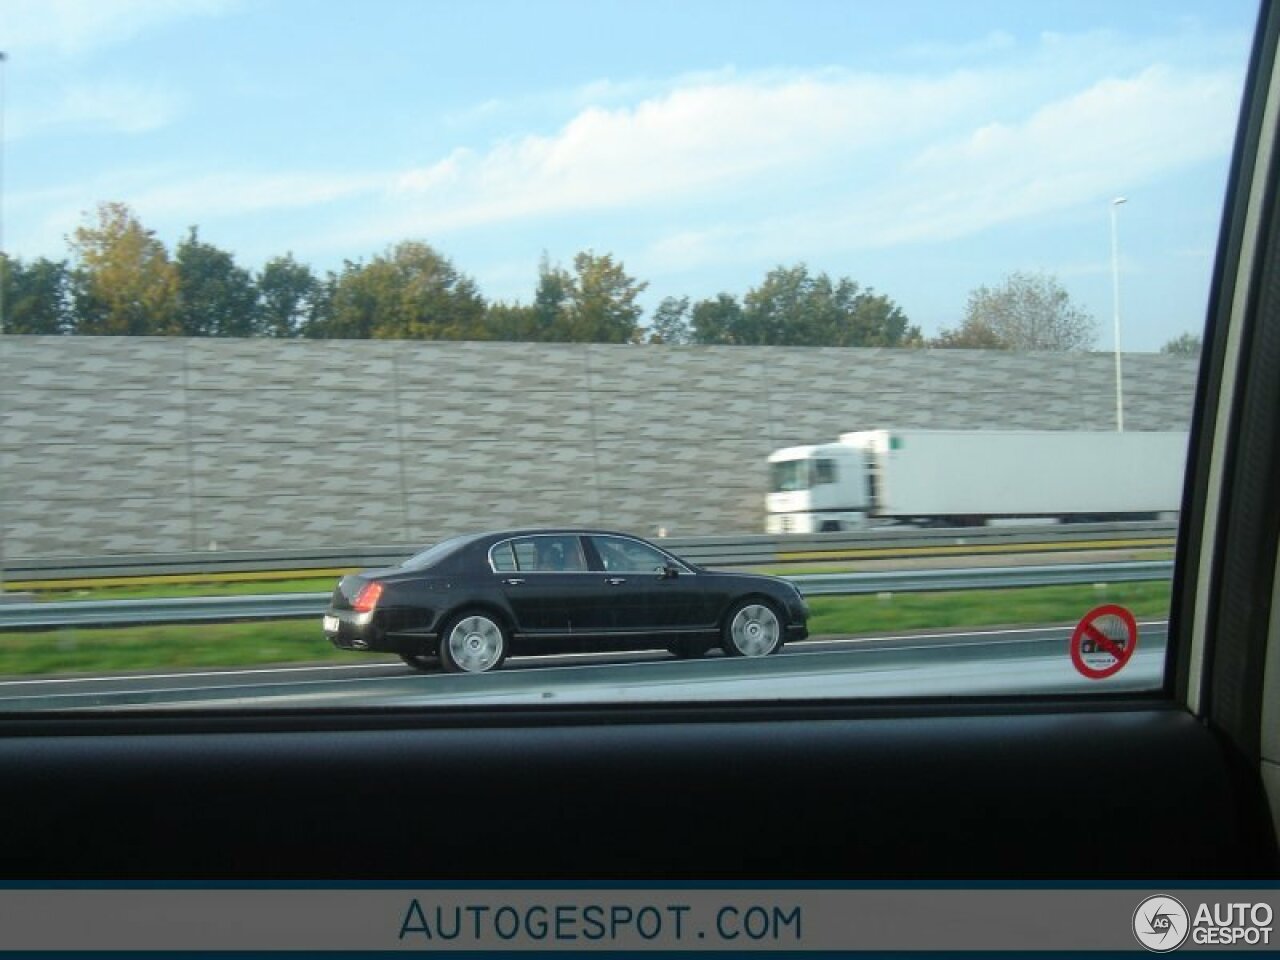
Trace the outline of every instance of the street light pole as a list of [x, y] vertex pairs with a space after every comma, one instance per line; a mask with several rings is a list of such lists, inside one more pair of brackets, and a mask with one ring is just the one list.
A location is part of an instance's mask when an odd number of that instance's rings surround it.
[[1116, 393], [1116, 432], [1124, 432], [1123, 394], [1122, 359], [1121, 360], [1120, 293], [1117, 216], [1117, 208], [1127, 202], [1125, 197], [1119, 196], [1112, 199], [1110, 209], [1112, 261], [1114, 336], [1115, 389]]

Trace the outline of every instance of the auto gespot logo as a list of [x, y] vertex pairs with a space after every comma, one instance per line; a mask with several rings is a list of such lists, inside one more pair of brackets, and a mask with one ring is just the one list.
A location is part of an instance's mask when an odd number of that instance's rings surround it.
[[1144, 899], [1135, 910], [1132, 924], [1134, 936], [1146, 948], [1154, 952], [1168, 952], [1178, 948], [1190, 938], [1194, 944], [1221, 946], [1270, 946], [1274, 911], [1270, 904], [1265, 902], [1199, 903], [1193, 915], [1176, 898], [1166, 895], [1156, 895]]

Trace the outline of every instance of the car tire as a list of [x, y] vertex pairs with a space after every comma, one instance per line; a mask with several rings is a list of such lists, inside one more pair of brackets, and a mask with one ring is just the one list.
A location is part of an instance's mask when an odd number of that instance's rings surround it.
[[751, 598], [735, 603], [724, 620], [721, 646], [727, 656], [736, 657], [760, 657], [775, 653], [781, 648], [784, 636], [782, 619], [773, 603], [760, 598]]
[[496, 616], [484, 610], [471, 610], [454, 617], [448, 624], [441, 635], [440, 648], [440, 663], [444, 670], [451, 673], [475, 673], [488, 672], [499, 668], [507, 656], [509, 645], [509, 637], [506, 628]]
[[433, 672], [440, 668], [440, 661], [435, 657], [419, 654], [401, 654], [400, 657], [403, 662], [415, 671], [424, 672]]

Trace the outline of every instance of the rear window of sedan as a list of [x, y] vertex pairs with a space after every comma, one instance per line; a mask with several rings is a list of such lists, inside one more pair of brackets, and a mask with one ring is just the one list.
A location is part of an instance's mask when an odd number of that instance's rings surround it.
[[408, 569], [424, 569], [435, 565], [441, 561], [454, 555], [458, 550], [477, 539], [477, 535], [463, 535], [450, 538], [440, 542], [414, 555], [403, 562], [401, 566]]

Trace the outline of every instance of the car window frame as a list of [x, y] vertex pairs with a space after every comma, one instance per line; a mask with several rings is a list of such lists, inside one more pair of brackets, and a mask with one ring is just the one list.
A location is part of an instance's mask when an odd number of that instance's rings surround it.
[[[559, 533], [551, 531], [528, 534], [518, 534], [496, 542], [490, 546], [486, 554], [490, 570], [494, 574], [517, 572], [523, 574], [579, 574], [592, 572], [591, 559], [586, 550], [582, 535], [569, 532]], [[577, 552], [584, 565], [580, 568], [558, 570], [536, 569], [526, 569], [520, 566], [519, 556], [515, 548], [515, 542], [536, 539], [576, 540], [577, 544]], [[497, 569], [493, 559], [494, 550], [509, 544], [512, 557], [516, 565], [514, 570], [501, 571]]]

